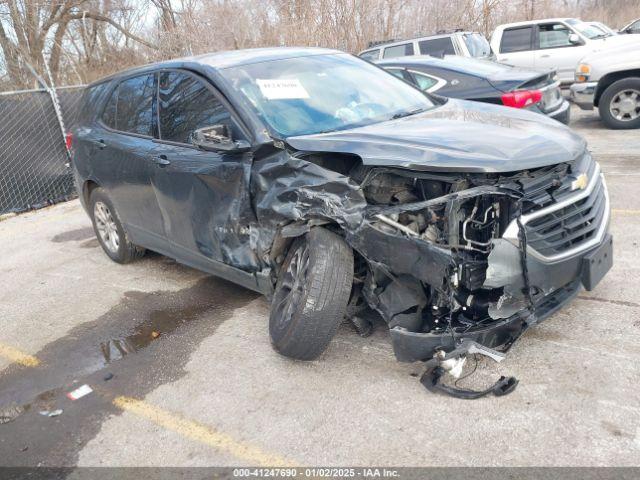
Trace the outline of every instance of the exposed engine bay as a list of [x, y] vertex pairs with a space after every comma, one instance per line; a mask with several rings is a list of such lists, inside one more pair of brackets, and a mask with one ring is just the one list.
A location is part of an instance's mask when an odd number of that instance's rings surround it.
[[[366, 206], [342, 228], [357, 257], [352, 297], [347, 314], [362, 335], [371, 329], [366, 312], [376, 311], [389, 326], [396, 356], [400, 361], [429, 361], [467, 345], [488, 349], [497, 357], [496, 349], [505, 352], [528, 327], [547, 317], [577, 293], [582, 282], [588, 289], [590, 280], [584, 278], [583, 254], [603, 239], [608, 221], [608, 195], [597, 164], [588, 153], [576, 161], [512, 173], [442, 173], [356, 165], [343, 173], [364, 197]], [[337, 169], [321, 155], [308, 155], [304, 159], [324, 168]], [[513, 388], [517, 381], [501, 379]], [[432, 375], [425, 385], [439, 382]]]

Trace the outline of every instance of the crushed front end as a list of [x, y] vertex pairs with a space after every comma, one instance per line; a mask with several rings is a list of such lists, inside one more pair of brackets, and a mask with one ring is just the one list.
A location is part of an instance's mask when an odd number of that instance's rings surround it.
[[366, 213], [358, 228], [346, 231], [347, 239], [361, 259], [356, 272], [354, 294], [350, 314], [356, 317], [363, 308], [371, 308], [380, 314], [389, 325], [395, 354], [400, 361], [422, 361], [430, 359], [439, 351], [451, 351], [466, 340], [494, 349], [505, 351], [530, 326], [546, 318], [574, 297], [582, 287], [591, 290], [612, 266], [612, 239], [607, 232], [610, 212], [606, 185], [598, 164], [586, 153], [575, 161], [512, 173], [430, 173], [380, 167], [359, 167], [349, 175], [360, 187], [367, 201]]

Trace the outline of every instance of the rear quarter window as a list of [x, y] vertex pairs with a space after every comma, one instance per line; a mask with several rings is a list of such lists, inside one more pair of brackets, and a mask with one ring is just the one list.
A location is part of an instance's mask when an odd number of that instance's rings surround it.
[[108, 81], [107, 83], [103, 83], [86, 88], [82, 96], [82, 109], [79, 113], [79, 120], [82, 122], [93, 118], [101, 104], [101, 100], [109, 85]]
[[502, 36], [500, 46], [500, 53], [506, 53], [526, 51], [532, 50], [532, 37], [533, 27], [527, 26], [528, 27], [514, 28], [505, 30]]
[[368, 61], [371, 61], [379, 59], [379, 54], [380, 50], [378, 49], [374, 49], [376, 50], [372, 50], [361, 53], [359, 56], [361, 58]]

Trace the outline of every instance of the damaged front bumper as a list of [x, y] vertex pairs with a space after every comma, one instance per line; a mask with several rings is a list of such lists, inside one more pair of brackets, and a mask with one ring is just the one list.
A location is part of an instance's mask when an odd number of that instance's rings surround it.
[[[398, 360], [408, 362], [430, 360], [437, 351], [451, 351], [467, 339], [490, 348], [505, 351], [531, 326], [547, 318], [575, 297], [582, 288], [592, 290], [612, 266], [612, 237], [607, 233], [610, 211], [608, 191], [598, 165], [594, 162], [582, 179], [576, 184], [574, 179], [570, 192], [557, 201], [512, 219], [499, 237], [492, 240], [486, 260], [485, 276], [481, 288], [461, 298], [454, 293], [459, 286], [457, 281], [451, 281], [452, 264], [457, 276], [464, 266], [454, 252], [418, 238], [396, 237], [393, 242], [387, 234], [371, 226], [360, 229], [358, 237], [349, 240], [373, 265], [393, 265], [393, 281], [383, 289], [375, 284], [364, 288], [365, 298], [389, 323], [394, 352]], [[412, 279], [450, 292], [449, 312], [457, 311], [462, 321], [452, 323], [452, 315], [440, 317], [440, 324], [428, 329], [420, 320], [423, 309], [439, 309], [429, 299], [425, 301]], [[470, 322], [470, 314], [465, 312], [477, 294], [482, 295], [488, 292], [501, 292], [485, 304], [487, 314]]]
[[[606, 234], [598, 246], [555, 264], [545, 264], [534, 258], [527, 259], [533, 273], [531, 281], [539, 294], [534, 296], [533, 306], [522, 305], [516, 312], [504, 319], [496, 320], [485, 326], [473, 327], [462, 333], [449, 332], [437, 333], [428, 333], [412, 332], [405, 328], [397, 326], [390, 330], [395, 355], [398, 360], [406, 362], [423, 361], [431, 358], [437, 350], [449, 351], [465, 340], [472, 340], [487, 347], [505, 351], [530, 327], [546, 319], [572, 300], [583, 288], [591, 290], [612, 266], [613, 248], [611, 235]], [[522, 274], [518, 272], [511, 285], [520, 285]], [[544, 294], [537, 285], [543, 284], [551, 290]], [[512, 260], [517, 260], [517, 254]]]
[[581, 281], [577, 279], [567, 285], [557, 290], [550, 295], [542, 299], [535, 309], [535, 317], [531, 309], [526, 308], [505, 319], [496, 321], [485, 327], [479, 327], [464, 333], [455, 333], [447, 332], [438, 334], [413, 332], [401, 327], [395, 327], [390, 330], [395, 356], [400, 361], [406, 362], [425, 361], [433, 357], [434, 353], [439, 350], [449, 351], [465, 340], [471, 340], [490, 348], [505, 351], [531, 326], [544, 320], [561, 308], [578, 294], [581, 288]]

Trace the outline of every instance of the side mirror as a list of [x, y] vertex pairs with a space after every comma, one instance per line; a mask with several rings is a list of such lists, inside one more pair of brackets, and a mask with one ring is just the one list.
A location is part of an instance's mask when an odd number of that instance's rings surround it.
[[201, 128], [193, 132], [191, 139], [192, 143], [202, 149], [210, 151], [233, 152], [241, 152], [249, 150], [251, 146], [248, 141], [242, 140], [233, 141], [228, 126], [223, 124], [215, 125]]
[[574, 45], [578, 45], [582, 43], [581, 39], [580, 38], [577, 34], [573, 33], [570, 33], [568, 37], [569, 42]]

